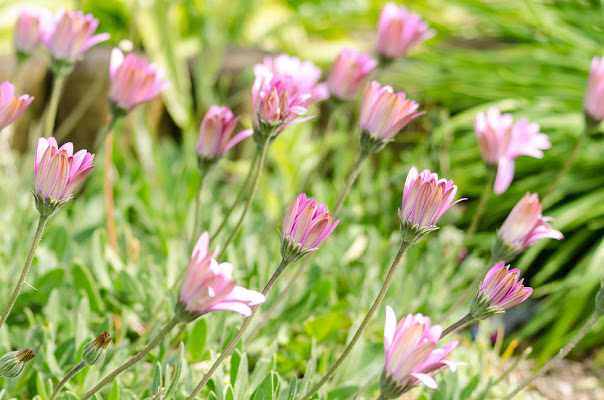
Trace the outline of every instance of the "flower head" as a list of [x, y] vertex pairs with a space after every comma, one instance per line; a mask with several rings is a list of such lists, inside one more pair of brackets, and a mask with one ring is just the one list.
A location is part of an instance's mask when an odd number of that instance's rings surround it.
[[254, 139], [258, 145], [265, 140], [274, 140], [279, 133], [287, 126], [303, 122], [313, 118], [314, 117], [298, 118], [298, 117], [307, 113], [306, 107], [313, 101], [312, 95], [309, 91], [297, 90], [293, 82], [292, 77], [278, 74], [258, 74], [252, 88], [254, 115]]
[[114, 48], [111, 53], [110, 66], [110, 81], [109, 98], [115, 107], [124, 111], [128, 112], [137, 105], [151, 100], [157, 96], [163, 89], [170, 85], [170, 81], [164, 81], [165, 71], [154, 64], [148, 64], [146, 60], [131, 53], [125, 57], [120, 49]]
[[0, 377], [10, 378], [14, 378], [20, 375], [24, 369], [26, 364], [35, 357], [35, 352], [29, 349], [24, 350], [16, 351], [9, 352], [4, 354], [0, 359]]
[[99, 21], [90, 14], [85, 14], [80, 11], [68, 11], [61, 9], [55, 14], [54, 19], [41, 31], [43, 44], [51, 54], [53, 59], [71, 64], [79, 60], [89, 48], [110, 38], [109, 33], [94, 34], [98, 26]]
[[500, 313], [521, 303], [529, 297], [533, 292], [532, 288], [523, 286], [523, 279], [519, 280], [520, 272], [518, 269], [509, 270], [510, 266], [501, 261], [493, 266], [488, 272], [482, 284], [472, 300], [470, 304], [470, 314], [475, 319], [485, 319], [495, 314]]
[[253, 133], [253, 129], [248, 129], [240, 132], [231, 138], [234, 130], [240, 118], [234, 116], [231, 110], [226, 107], [220, 107], [213, 104], [205, 115], [200, 128], [199, 137], [196, 149], [198, 158], [209, 161], [225, 156], [229, 149]]
[[355, 50], [349, 49], [343, 49], [339, 54], [327, 76], [327, 83], [330, 93], [343, 100], [349, 100], [354, 99], [363, 84], [371, 72], [377, 65], [377, 61], [373, 60], [369, 54], [362, 54]]
[[283, 76], [289, 76], [292, 80], [293, 91], [300, 92], [306, 92], [311, 94], [313, 102], [324, 100], [329, 97], [329, 92], [325, 83], [318, 83], [321, 76], [321, 69], [310, 61], [306, 61], [302, 62], [299, 58], [285, 54], [282, 54], [275, 57], [266, 56], [262, 64], [256, 64], [253, 69], [256, 77], [264, 75], [268, 76], [277, 74]]
[[404, 186], [401, 210], [400, 208], [399, 215], [404, 240], [412, 242], [416, 242], [429, 232], [437, 229], [436, 224], [441, 216], [451, 207], [466, 198], [453, 202], [457, 191], [457, 187], [452, 180], [439, 179], [437, 174], [426, 169], [419, 173], [415, 167], [412, 167], [407, 176]]
[[17, 119], [33, 101], [34, 97], [27, 95], [15, 96], [15, 87], [9, 82], [7, 81], [0, 84], [0, 130], [4, 129], [5, 127], [9, 125]]
[[493, 258], [503, 260], [509, 262], [518, 255], [526, 248], [530, 246], [537, 241], [544, 238], [563, 239], [563, 234], [550, 226], [549, 222], [554, 220], [550, 217], [542, 217], [542, 207], [537, 194], [526, 193], [518, 203], [514, 207], [504, 222], [497, 234], [497, 239], [492, 247]]
[[302, 192], [290, 206], [284, 218], [281, 235], [281, 254], [283, 258], [293, 261], [297, 261], [309, 252], [314, 251], [332, 232], [338, 224], [339, 220], [332, 222], [332, 216], [329, 212], [326, 205], [322, 204], [318, 204], [314, 198], [307, 199], [306, 195]]
[[583, 103], [583, 107], [587, 115], [596, 122], [601, 122], [604, 118], [604, 58], [594, 57], [592, 62]]
[[361, 102], [360, 110], [359, 123], [361, 131], [361, 145], [366, 151], [375, 152], [381, 150], [387, 142], [392, 141], [395, 136], [413, 119], [425, 113], [423, 112], [416, 112], [420, 105], [415, 102], [406, 98], [405, 94], [401, 92], [395, 94], [391, 86], [382, 86], [376, 81], [367, 84], [364, 90]]
[[546, 134], [539, 133], [540, 127], [535, 123], [530, 123], [524, 118], [514, 124], [511, 114], [502, 114], [497, 108], [491, 107], [486, 114], [479, 112], [474, 119], [474, 125], [480, 148], [482, 158], [488, 165], [497, 166], [497, 175], [494, 186], [494, 192], [501, 195], [510, 185], [514, 175], [514, 159], [521, 155], [525, 155], [537, 158], [543, 158], [543, 150], [552, 147]]
[[393, 3], [388, 3], [383, 8], [378, 21], [377, 44], [378, 53], [389, 58], [395, 58], [404, 57], [409, 49], [413, 46], [422, 42], [434, 36], [435, 32], [428, 28], [427, 23], [422, 20], [420, 16], [410, 12], [404, 6], [398, 6]]
[[100, 363], [105, 359], [106, 354], [106, 350], [108, 346], [111, 341], [110, 335], [105, 331], [96, 338], [96, 339], [85, 344], [82, 351], [82, 360], [88, 365], [92, 365]]
[[95, 154], [88, 153], [84, 148], [73, 155], [73, 144], [69, 142], [64, 144], [59, 148], [55, 139], [51, 138], [39, 138], [35, 154], [35, 166], [34, 193], [38, 210], [43, 214], [51, 215], [55, 213], [61, 205], [69, 199], [76, 188], [90, 172], [94, 168], [92, 164]]
[[52, 20], [52, 13], [47, 9], [40, 9], [42, 10], [31, 12], [24, 11], [20, 13], [15, 26], [14, 39], [15, 48], [18, 53], [29, 54], [38, 49], [42, 42], [41, 32]]
[[261, 293], [238, 286], [232, 278], [233, 266], [229, 263], [218, 264], [214, 257], [218, 250], [208, 253], [209, 239], [209, 232], [204, 232], [199, 238], [193, 251], [184, 281], [181, 287], [179, 299], [175, 310], [180, 319], [186, 322], [191, 321], [208, 312], [222, 310], [234, 311], [245, 316], [251, 316], [251, 306], [263, 303], [266, 299]]
[[437, 343], [441, 337], [442, 329], [439, 325], [431, 325], [430, 318], [418, 313], [414, 315], [409, 314], [397, 323], [396, 316], [391, 306], [386, 306], [386, 314], [384, 334], [385, 365], [380, 382], [380, 386], [382, 397], [389, 399], [397, 398], [421, 382], [431, 389], [437, 389], [438, 386], [433, 376], [448, 367], [454, 372], [456, 368], [456, 363], [445, 359], [457, 345], [458, 341], [453, 341], [442, 347], [436, 348]]

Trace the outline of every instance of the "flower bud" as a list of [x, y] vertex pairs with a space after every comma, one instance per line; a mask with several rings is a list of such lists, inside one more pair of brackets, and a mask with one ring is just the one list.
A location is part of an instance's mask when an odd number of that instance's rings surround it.
[[0, 357], [0, 377], [10, 378], [14, 378], [20, 375], [25, 367], [27, 362], [34, 358], [35, 354], [32, 350], [28, 349], [24, 349], [24, 350], [9, 352]]
[[88, 365], [92, 365], [100, 363], [105, 359], [106, 354], [106, 350], [108, 346], [111, 341], [110, 335], [105, 331], [96, 338], [96, 339], [85, 344], [83, 348], [82, 355], [82, 360]]

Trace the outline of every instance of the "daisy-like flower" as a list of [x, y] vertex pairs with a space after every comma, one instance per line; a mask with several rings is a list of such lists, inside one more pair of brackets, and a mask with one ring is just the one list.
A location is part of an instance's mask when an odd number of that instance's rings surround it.
[[495, 314], [500, 313], [521, 303], [527, 299], [532, 294], [533, 288], [523, 286], [523, 279], [518, 280], [521, 272], [517, 269], [508, 270], [510, 266], [501, 261], [493, 266], [488, 272], [480, 288], [476, 293], [470, 304], [470, 315], [475, 319], [483, 320]]
[[15, 26], [14, 37], [14, 43], [17, 53], [28, 55], [36, 51], [40, 46], [42, 42], [41, 32], [52, 20], [52, 13], [46, 9], [42, 9], [38, 11], [24, 11], [20, 13]]
[[310, 252], [316, 250], [319, 245], [331, 234], [340, 221], [338, 220], [332, 222], [332, 216], [324, 204], [318, 204], [314, 198], [307, 199], [305, 194], [302, 192], [290, 206], [284, 218], [281, 235], [281, 254], [284, 260], [296, 261]]
[[410, 314], [397, 323], [395, 312], [390, 306], [386, 306], [386, 315], [384, 335], [385, 365], [380, 382], [381, 396], [385, 399], [393, 399], [398, 398], [404, 393], [421, 383], [432, 389], [439, 389], [433, 376], [449, 367], [454, 372], [456, 368], [456, 363], [446, 359], [459, 342], [453, 341], [442, 347], [435, 348], [442, 334], [442, 328], [438, 325], [431, 325], [430, 318], [426, 317], [419, 313], [414, 315]]
[[2, 130], [13, 122], [24, 112], [34, 99], [34, 97], [27, 95], [15, 96], [15, 87], [10, 82], [6, 81], [0, 84], [0, 130]]
[[180, 291], [179, 300], [175, 309], [176, 314], [183, 322], [190, 322], [202, 315], [213, 311], [224, 310], [233, 311], [250, 317], [252, 306], [265, 302], [265, 296], [256, 291], [247, 289], [236, 284], [232, 277], [233, 267], [230, 263], [218, 263], [214, 258], [218, 251], [208, 252], [209, 242], [209, 232], [204, 232], [199, 238], [193, 251], [188, 269]]
[[391, 86], [382, 86], [376, 81], [367, 84], [364, 90], [361, 102], [360, 109], [359, 124], [361, 132], [360, 144], [363, 149], [369, 152], [375, 152], [379, 151], [389, 142], [412, 120], [425, 113], [423, 112], [416, 112], [420, 105], [412, 100], [406, 98], [405, 93], [399, 92], [395, 94]]
[[559, 240], [563, 238], [563, 234], [557, 230], [553, 229], [549, 223], [553, 221], [553, 217], [542, 217], [542, 207], [537, 194], [526, 193], [518, 203], [514, 207], [504, 222], [497, 234], [497, 238], [493, 245], [492, 252], [494, 259], [504, 260], [509, 263], [525, 249], [541, 239], [550, 238]]
[[369, 54], [362, 54], [353, 49], [343, 49], [339, 54], [329, 72], [327, 78], [327, 84], [331, 95], [333, 95], [343, 100], [351, 100], [355, 98], [362, 85], [363, 85], [370, 73], [377, 65], [377, 61], [373, 60]]
[[426, 169], [419, 173], [415, 167], [412, 167], [407, 176], [404, 187], [401, 209], [399, 211], [399, 216], [401, 223], [401, 230], [404, 240], [413, 243], [417, 242], [426, 234], [439, 228], [435, 225], [442, 215], [455, 204], [461, 201], [465, 200], [465, 198], [453, 201], [457, 191], [457, 187], [452, 180], [439, 179], [437, 174]]
[[488, 110], [487, 114], [479, 112], [474, 119], [474, 125], [480, 148], [482, 157], [486, 164], [497, 167], [497, 174], [494, 186], [494, 193], [500, 194], [506, 191], [513, 179], [515, 167], [514, 159], [523, 155], [539, 158], [543, 157], [543, 150], [552, 147], [546, 134], [539, 133], [540, 127], [535, 123], [530, 123], [524, 118], [514, 124], [511, 114], [502, 114], [498, 109], [493, 107]]

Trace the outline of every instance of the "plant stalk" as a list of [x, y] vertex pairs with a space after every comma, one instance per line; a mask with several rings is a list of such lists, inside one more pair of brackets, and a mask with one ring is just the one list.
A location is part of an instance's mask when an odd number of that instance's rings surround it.
[[385, 296], [386, 293], [393, 278], [397, 268], [403, 256], [412, 243], [403, 241], [389, 271], [387, 276], [381, 289], [373, 304], [350, 342], [342, 354], [320, 381], [308, 392], [304, 396], [301, 400], [308, 400], [329, 380], [351, 351], [360, 337]]
[[442, 332], [441, 339], [454, 331], [463, 327], [473, 322], [475, 320], [474, 319], [471, 314], [468, 313], [468, 314], [458, 321], [447, 328]]
[[[231, 352], [237, 344], [250, 323], [255, 314], [258, 309], [259, 305], [251, 307], [251, 315], [246, 319], [237, 333], [231, 341], [199, 383], [187, 398], [187, 400], [193, 400], [195, 397], [207, 383], [218, 367]], [[290, 262], [289, 260], [282, 259], [279, 265], [262, 292], [262, 294], [266, 296], [282, 272]]]
[[83, 396], [79, 400], [85, 400], [90, 398], [97, 392], [110, 382], [121, 373], [139, 361], [149, 353], [153, 348], [157, 346], [164, 337], [180, 322], [178, 318], [175, 315], [145, 348], [138, 353], [109, 374], [93, 388]]
[[83, 361], [80, 362], [80, 363], [73, 367], [57, 385], [49, 399], [50, 400], [54, 400], [56, 397], [60, 392], [64, 385], [76, 374], [85, 367], [88, 365]]
[[65, 73], [55, 73], [53, 81], [53, 86], [51, 96], [49, 103], [45, 122], [44, 127], [44, 137], [48, 138], [48, 137], [52, 136], [53, 131], [59, 102], [64, 85], [66, 80], [67, 74]]
[[5, 309], [0, 320], [0, 329], [8, 317], [19, 295], [23, 285], [24, 284], [29, 271], [37, 248], [40, 241], [48, 219], [50, 217], [40, 214], [37, 229], [28, 255], [19, 280]]
[[199, 232], [200, 228], [201, 201], [202, 191], [204, 181], [209, 172], [209, 168], [205, 168], [200, 171], [200, 176], [198, 188], [196, 198], [194, 223], [192, 237], [191, 242], [193, 247], [196, 241], [200, 234]]
[[496, 174], [496, 170], [493, 166], [487, 165], [487, 181], [484, 189], [482, 194], [470, 225], [464, 237], [464, 241], [466, 244], [476, 231], [481, 217], [486, 207], [490, 194], [493, 189]]

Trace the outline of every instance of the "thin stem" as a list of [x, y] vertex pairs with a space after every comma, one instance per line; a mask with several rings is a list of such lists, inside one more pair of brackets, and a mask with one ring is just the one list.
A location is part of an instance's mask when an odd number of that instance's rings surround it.
[[204, 168], [200, 170], [200, 176], [198, 188], [196, 197], [195, 210], [194, 224], [193, 228], [192, 239], [191, 239], [193, 246], [199, 236], [200, 225], [201, 203], [202, 190], [204, 181], [209, 171], [209, 168]]
[[473, 322], [475, 320], [474, 319], [471, 314], [468, 314], [461, 319], [444, 330], [441, 336], [441, 339], [454, 331], [463, 327]]
[[466, 244], [476, 231], [478, 224], [487, 204], [490, 194], [493, 189], [493, 186], [496, 174], [496, 169], [489, 165], [487, 168], [487, 180], [482, 194], [470, 225], [464, 237]]
[[[226, 357], [230, 354], [233, 349], [237, 344], [250, 323], [255, 314], [258, 309], [259, 305], [251, 307], [251, 315], [247, 317], [238, 332], [218, 358], [214, 363], [210, 369], [188, 397], [187, 400], [193, 400], [195, 397], [207, 383], [213, 374]], [[266, 296], [282, 272], [290, 262], [287, 260], [282, 259], [279, 265], [262, 292], [262, 294]]]
[[223, 256], [228, 246], [234, 238], [238, 232], [241, 226], [246, 215], [249, 210], [256, 192], [260, 179], [267, 152], [269, 146], [269, 142], [268, 140], [261, 146], [259, 150], [260, 154], [257, 164], [256, 169], [253, 180], [251, 184], [251, 190], [249, 194], [243, 210], [238, 221], [236, 225], [233, 229], [231, 233], [225, 242], [223, 242], [223, 246], [221, 251], [217, 258]]
[[[314, 253], [311, 253], [297, 268], [294, 274], [290, 279], [285, 289], [281, 291], [279, 295], [275, 301], [263, 315], [247, 338], [247, 341], [252, 340], [263, 326], [267, 323], [270, 316], [275, 310], [289, 295], [295, 283], [305, 268], [310, 262]], [[346, 182], [345, 187], [338, 200], [336, 206], [333, 210], [332, 215], [334, 220], [336, 218], [352, 186], [356, 180], [360, 172], [363, 162], [367, 157], [369, 153], [361, 152], [358, 156], [350, 172]]]
[[121, 117], [112, 113], [110, 113], [108, 121], [106, 125], [97, 132], [94, 145], [94, 151], [98, 153], [100, 151], [101, 147], [104, 142], [106, 137], [113, 129]]
[[109, 243], [114, 252], [118, 252], [117, 238], [115, 225], [114, 210], [113, 182], [112, 179], [112, 165], [113, 138], [114, 136], [112, 132], [106, 137], [105, 146], [105, 152], [104, 185], [104, 190], [106, 210], [106, 223]]
[[85, 400], [90, 398], [97, 392], [110, 382], [121, 373], [139, 361], [149, 353], [153, 348], [157, 346], [164, 337], [180, 322], [178, 318], [174, 316], [150, 343], [142, 350], [109, 374], [92, 389], [79, 399], [81, 400]]
[[66, 80], [67, 74], [63, 73], [55, 73], [53, 81], [53, 86], [50, 100], [47, 112], [45, 123], [44, 133], [44, 137], [48, 138], [48, 137], [52, 136], [53, 131], [58, 107], [60, 97]]
[[27, 258], [18, 282], [0, 320], [0, 329], [8, 317], [19, 295], [23, 285], [24, 284], [29, 271], [37, 248], [42, 236], [46, 224], [49, 217], [40, 214], [37, 229]]
[[385, 399], [382, 395], [381, 393], [377, 399], [378, 400], [385, 400]]
[[589, 331], [595, 323], [602, 315], [602, 314], [595, 310], [590, 317], [577, 333], [573, 337], [566, 346], [561, 349], [556, 356], [551, 359], [542, 367], [524, 381], [503, 399], [505, 400], [510, 400], [517, 394], [539, 377], [549, 370], [568, 354]]
[[360, 337], [377, 309], [381, 303], [393, 278], [397, 268], [403, 256], [412, 243], [402, 242], [399, 250], [394, 260], [383, 285], [378, 295], [361, 324], [357, 330], [353, 338], [339, 358], [321, 380], [308, 392], [304, 396], [301, 400], [309, 400], [331, 377], [349, 354]]
[[57, 385], [54, 390], [49, 400], [53, 400], [58, 395], [65, 384], [76, 374], [85, 367], [88, 365], [83, 361], [80, 362], [80, 363], [73, 367]]
[[242, 198], [250, 182], [258, 160], [261, 151], [258, 147], [251, 162], [249, 170], [244, 182], [241, 187], [239, 192], [236, 198], [231, 207], [225, 215], [218, 229], [214, 233], [211, 237], [214, 238], [219, 234], [226, 224], [230, 216]]

